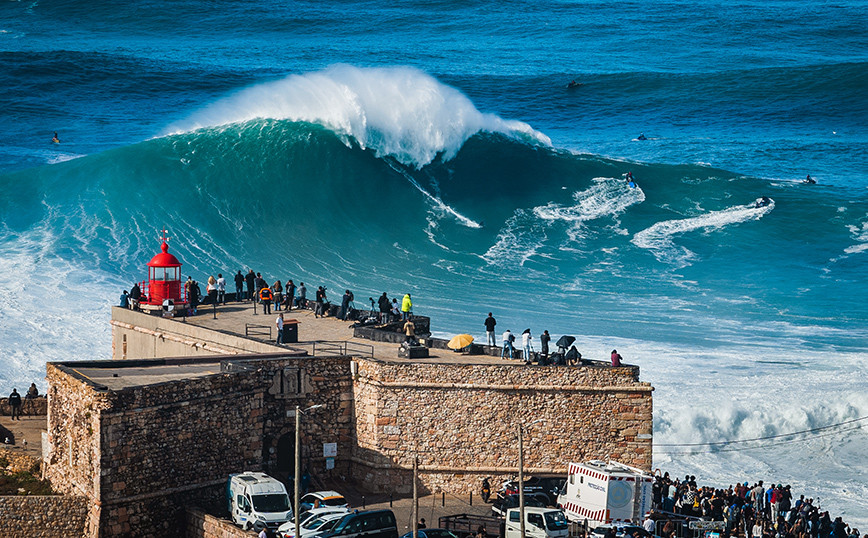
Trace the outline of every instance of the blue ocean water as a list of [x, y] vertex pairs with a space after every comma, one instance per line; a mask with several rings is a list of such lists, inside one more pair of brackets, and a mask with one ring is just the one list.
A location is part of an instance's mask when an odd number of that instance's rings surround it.
[[[441, 333], [481, 332], [484, 314], [493, 310], [501, 328], [573, 335], [584, 355], [603, 359], [614, 346], [655, 386], [655, 465], [725, 486], [739, 479], [787, 482], [860, 525], [868, 523], [864, 430], [854, 429], [724, 451], [676, 445], [770, 436], [844, 422], [868, 415], [868, 289], [864, 277], [868, 252], [868, 2], [444, 2], [278, 2], [90, 3], [37, 1], [5, 2], [0, 12], [0, 386], [24, 385], [43, 376], [45, 361], [111, 356], [107, 308], [132, 281], [144, 277], [144, 265], [157, 250], [158, 229], [170, 228], [173, 250], [197, 279], [252, 267], [271, 280], [292, 278], [338, 290], [350, 286], [359, 298], [412, 291], [418, 312], [430, 315]], [[631, 170], [639, 187], [631, 190], [622, 177]], [[772, 205], [754, 207], [760, 196], [770, 196]], [[819, 184], [801, 184], [809, 173]]]

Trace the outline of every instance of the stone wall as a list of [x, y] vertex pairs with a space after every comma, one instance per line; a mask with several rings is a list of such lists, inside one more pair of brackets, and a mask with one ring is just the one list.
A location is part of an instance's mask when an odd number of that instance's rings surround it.
[[118, 307], [112, 307], [112, 359], [125, 359], [214, 355], [229, 355], [253, 353], [271, 353], [280, 352], [281, 348], [270, 344], [239, 336], [162, 318], [156, 315], [149, 315]]
[[638, 367], [587, 366], [574, 368], [522, 367], [511, 365], [404, 364], [359, 360], [359, 375], [354, 384], [357, 445], [354, 452], [353, 476], [377, 491], [406, 491], [411, 483], [407, 477], [416, 453], [420, 461], [420, 481], [427, 490], [464, 494], [477, 489], [482, 477], [494, 475], [508, 477], [517, 473], [517, 430], [519, 422], [542, 421], [527, 428], [524, 436], [526, 472], [542, 474], [565, 473], [567, 462], [607, 458], [651, 470], [652, 401], [650, 384], [638, 382]]
[[[322, 443], [338, 443], [338, 460], [332, 473], [347, 474], [352, 437], [352, 389], [348, 359], [298, 356], [249, 358], [222, 362], [223, 373], [117, 390], [104, 390], [74, 375], [74, 363], [47, 365], [51, 396], [48, 429], [51, 451], [45, 471], [57, 491], [84, 494], [89, 500], [88, 536], [124, 535], [139, 536], [166, 536], [185, 526], [183, 508], [192, 503], [224, 509], [225, 483], [230, 473], [264, 469], [277, 477], [281, 446], [285, 463], [288, 437], [294, 446], [295, 406], [324, 405], [302, 419], [303, 460], [306, 471], [321, 476], [327, 472]], [[87, 367], [124, 367], [129, 361], [93, 361]]]
[[4, 537], [17, 538], [54, 538], [60, 536], [79, 538], [83, 536], [89, 503], [85, 497], [75, 496], [0, 496], [0, 531]]
[[187, 510], [187, 531], [186, 536], [189, 538], [247, 538], [257, 536], [257, 533], [252, 531], [246, 531], [236, 526], [229, 521], [215, 517], [199, 509], [192, 508]]
[[0, 446], [0, 459], [7, 461], [5, 470], [11, 473], [30, 472], [38, 478], [40, 474], [39, 469], [40, 462], [38, 458], [14, 449], [7, 448]]
[[[34, 399], [26, 399], [26, 401], [22, 395], [22, 416], [43, 416], [47, 414], [47, 400], [43, 395]], [[0, 398], [0, 415], [11, 416], [11, 408], [8, 403], [8, 398]]]

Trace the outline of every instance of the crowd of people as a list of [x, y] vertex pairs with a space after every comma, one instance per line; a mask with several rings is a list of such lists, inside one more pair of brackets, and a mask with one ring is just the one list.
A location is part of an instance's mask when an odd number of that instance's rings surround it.
[[[575, 339], [571, 337], [563, 337], [557, 343], [558, 351], [550, 353], [551, 336], [548, 330], [544, 330], [539, 336], [540, 352], [536, 352], [534, 346], [534, 338], [529, 328], [521, 332], [521, 356], [526, 365], [535, 361], [540, 365], [559, 365], [578, 364], [582, 359], [582, 355], [572, 343]], [[501, 336], [502, 349], [501, 358], [514, 359], [516, 354], [515, 343], [517, 339], [514, 333], [508, 328]], [[491, 347], [498, 347], [496, 336], [496, 328], [497, 322], [491, 311], [484, 322], [487, 339], [487, 344]], [[622, 357], [617, 351], [613, 349], [610, 357], [612, 366], [621, 366]], [[565, 342], [563, 338], [569, 339]]]
[[657, 476], [653, 486], [653, 508], [645, 528], [669, 538], [676, 537], [677, 524], [668, 514], [674, 514], [725, 522], [722, 538], [741, 536], [745, 538], [859, 538], [859, 530], [851, 528], [839, 517], [832, 519], [828, 511], [822, 511], [812, 498], [807, 499], [802, 494], [795, 500], [790, 485], [775, 484], [765, 485], [763, 481], [731, 485], [725, 489], [698, 486], [694, 476], [685, 476], [683, 480], [670, 478], [669, 473]]

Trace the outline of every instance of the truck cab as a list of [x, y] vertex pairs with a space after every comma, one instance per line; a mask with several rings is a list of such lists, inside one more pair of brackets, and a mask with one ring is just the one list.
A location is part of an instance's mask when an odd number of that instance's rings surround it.
[[[553, 508], [531, 507], [525, 507], [525, 538], [566, 538], [569, 532], [568, 523], [562, 510]], [[511, 508], [506, 511], [505, 532], [505, 538], [521, 538], [520, 508]]]
[[264, 473], [247, 471], [243, 473], [230, 475], [227, 484], [227, 498], [230, 515], [233, 522], [246, 530], [265, 527], [275, 529], [292, 517], [291, 503], [284, 484]]

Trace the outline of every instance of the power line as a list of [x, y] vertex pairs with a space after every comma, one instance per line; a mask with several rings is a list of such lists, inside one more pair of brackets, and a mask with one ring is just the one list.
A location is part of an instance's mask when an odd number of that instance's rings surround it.
[[671, 446], [678, 447], [728, 445], [729, 444], [742, 443], [773, 439], [821, 431], [861, 421], [868, 420], [868, 416], [864, 416], [858, 418], [830, 425], [794, 432], [769, 436], [745, 439], [725, 441], [701, 443], [655, 443], [654, 447]]
[[755, 446], [737, 447], [732, 448], [716, 449], [705, 451], [683, 451], [661, 452], [653, 451], [657, 455], [688, 455], [715, 454], [725, 452], [731, 452], [761, 449], [788, 444], [807, 441], [813, 439], [833, 436], [838, 434], [862, 429], [862, 424], [854, 427], [839, 430], [806, 438], [793, 439], [774, 443], [763, 444]]

